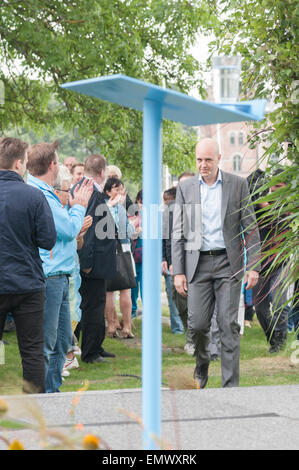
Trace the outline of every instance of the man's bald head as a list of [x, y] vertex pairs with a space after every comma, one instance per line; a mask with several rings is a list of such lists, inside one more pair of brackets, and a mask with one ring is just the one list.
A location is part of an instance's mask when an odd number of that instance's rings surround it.
[[69, 170], [70, 172], [72, 168], [77, 162], [77, 159], [74, 157], [69, 156], [69, 157], [66, 158], [63, 162], [64, 166], [66, 166]]
[[197, 143], [196, 148], [196, 162], [197, 168], [203, 179], [206, 183], [210, 185], [214, 184], [217, 178], [218, 172], [218, 165], [221, 158], [218, 145], [216, 141], [210, 138], [205, 138]]
[[217, 158], [219, 155], [219, 148], [218, 144], [214, 139], [210, 138], [204, 138], [197, 143], [196, 148], [196, 154], [197, 156], [198, 152], [212, 152]]

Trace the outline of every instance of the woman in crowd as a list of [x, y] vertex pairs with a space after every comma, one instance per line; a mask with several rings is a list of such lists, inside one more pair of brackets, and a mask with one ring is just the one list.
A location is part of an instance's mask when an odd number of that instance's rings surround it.
[[[128, 221], [126, 210], [123, 205], [125, 199], [124, 190], [124, 186], [121, 180], [112, 176], [106, 182], [104, 188], [104, 192], [107, 198], [107, 204], [114, 220], [117, 232], [117, 235], [120, 240], [123, 252], [131, 252], [130, 239], [133, 235], [135, 231], [134, 225]], [[119, 298], [120, 306], [120, 310], [122, 314], [122, 337], [126, 339], [135, 337], [132, 332], [131, 313], [132, 306], [130, 289], [119, 290], [120, 294]], [[120, 326], [115, 314], [114, 292], [107, 292], [106, 297], [106, 307], [105, 312], [108, 325], [107, 335], [110, 337], [117, 337], [117, 330]], [[132, 263], [134, 262], [132, 257]]]
[[135, 263], [136, 269], [136, 287], [131, 289], [132, 311], [132, 319], [136, 318], [137, 316], [138, 307], [137, 303], [139, 292], [142, 299], [142, 231], [141, 222], [142, 200], [142, 190], [140, 190], [136, 197], [136, 204], [138, 208], [137, 214], [131, 215], [130, 220], [134, 223], [135, 229], [135, 233], [133, 237], [133, 255]]

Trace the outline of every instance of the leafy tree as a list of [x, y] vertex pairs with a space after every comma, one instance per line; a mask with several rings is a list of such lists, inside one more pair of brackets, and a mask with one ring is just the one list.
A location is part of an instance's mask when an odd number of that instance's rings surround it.
[[[0, 57], [2, 65], [0, 77], [5, 86], [5, 102], [1, 115], [0, 131], [4, 132], [9, 126], [35, 131], [38, 135], [51, 134], [62, 127], [67, 131], [74, 131], [86, 143], [88, 150], [96, 148], [118, 165], [131, 177], [141, 177], [142, 136], [142, 114], [118, 106], [64, 90], [60, 87], [62, 83], [88, 78], [120, 73], [159, 84], [165, 83], [185, 92], [197, 85], [203, 95], [203, 85], [200, 75], [198, 62], [188, 52], [200, 25], [209, 23], [211, 19], [204, 2], [159, 0], [22, 0], [18, 1], [2, 0], [0, 4]], [[164, 122], [165, 152], [165, 162], [172, 168], [182, 170], [189, 166], [194, 152], [194, 136], [183, 131], [181, 127], [169, 122]]]
[[50, 142], [55, 139], [59, 139], [59, 145], [58, 154], [61, 162], [68, 156], [76, 157], [77, 160], [83, 162], [91, 150], [95, 154], [98, 149], [88, 149], [87, 143], [77, 135], [76, 130], [72, 131], [66, 132], [62, 126], [57, 126], [53, 132], [46, 131], [37, 135], [32, 129], [28, 131], [24, 128], [17, 128], [19, 129], [11, 128], [7, 129], [6, 132], [9, 136], [20, 138], [32, 145], [42, 141], [45, 142]]

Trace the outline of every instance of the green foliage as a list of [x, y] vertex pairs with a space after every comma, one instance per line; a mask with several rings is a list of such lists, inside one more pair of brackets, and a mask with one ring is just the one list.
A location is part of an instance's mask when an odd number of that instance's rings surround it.
[[[265, 177], [268, 181], [262, 189], [268, 190], [276, 182], [284, 182], [287, 186], [265, 198], [269, 204], [266, 210], [268, 222], [273, 222], [282, 216], [281, 235], [277, 240], [276, 247], [277, 261], [283, 259], [287, 262], [287, 275], [285, 279], [286, 287], [298, 277], [298, 247], [297, 238], [299, 221], [298, 204], [299, 125], [299, 73], [298, 54], [299, 50], [298, 31], [299, 9], [298, 2], [294, 0], [221, 0], [213, 2], [217, 12], [218, 23], [214, 29], [215, 40], [211, 44], [211, 55], [220, 53], [238, 55], [242, 56], [241, 93], [246, 99], [266, 98], [272, 105], [264, 121], [254, 124], [254, 129], [251, 134], [251, 147], [261, 144], [265, 150], [263, 158], [269, 162]], [[278, 165], [285, 170], [273, 180], [273, 168], [268, 159], [274, 152], [278, 158]], [[273, 248], [267, 255], [274, 255]], [[288, 160], [287, 165], [285, 161], [286, 155]]]
[[[0, 132], [10, 128], [22, 128], [33, 131], [38, 135], [51, 134], [62, 128], [84, 142], [89, 150], [95, 148], [111, 159], [109, 163], [117, 163], [129, 177], [139, 179], [141, 174], [142, 138], [142, 117], [140, 113], [65, 90], [60, 87], [63, 83], [82, 79], [119, 73], [161, 85], [162, 81], [186, 93], [191, 87], [198, 86], [203, 93], [203, 85], [199, 72], [199, 64], [188, 52], [195, 38], [200, 25], [206, 25], [212, 21], [204, 3], [189, 1], [152, 0], [146, 2], [139, 0], [36, 0], [21, 0], [17, 2], [3, 0], [0, 5], [0, 58], [2, 64], [0, 78], [5, 86], [5, 102], [1, 115]], [[181, 151], [185, 153], [194, 152], [192, 136], [182, 131], [179, 126], [169, 123], [164, 126], [165, 148], [169, 147], [167, 163], [176, 170], [184, 170]]]
[[20, 128], [16, 129], [12, 128], [7, 129], [6, 133], [12, 137], [20, 138], [31, 145], [33, 145], [39, 142], [50, 142], [59, 139], [59, 158], [61, 163], [67, 156], [75, 156], [77, 160], [83, 162], [89, 153], [96, 153], [98, 149], [94, 147], [89, 147], [89, 143], [84, 141], [76, 132], [70, 131], [66, 132], [62, 126], [57, 126], [53, 132], [46, 131], [37, 133], [32, 130], [27, 131], [25, 128]]

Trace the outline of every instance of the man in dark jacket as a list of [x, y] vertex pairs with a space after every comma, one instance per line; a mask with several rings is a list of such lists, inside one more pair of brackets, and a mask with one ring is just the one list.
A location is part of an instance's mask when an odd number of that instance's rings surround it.
[[[94, 190], [87, 206], [86, 215], [90, 215], [94, 221], [84, 237], [84, 245], [78, 252], [80, 263], [81, 286], [80, 293], [82, 298], [81, 307], [82, 314], [80, 324], [82, 335], [81, 349], [82, 353], [81, 358], [83, 362], [98, 363], [105, 362], [105, 358], [115, 356], [114, 354], [104, 350], [102, 344], [105, 338], [105, 324], [106, 280], [115, 278], [116, 272], [116, 252], [115, 225], [104, 197], [101, 187], [105, 179], [106, 158], [101, 155], [90, 155], [85, 162], [85, 177], [94, 181]], [[74, 333], [78, 334], [79, 328]], [[84, 178], [78, 184], [82, 184]]]
[[[278, 352], [284, 348], [286, 343], [287, 335], [288, 310], [287, 305], [287, 290], [284, 286], [283, 282], [286, 275], [285, 266], [284, 262], [278, 263], [280, 245], [284, 239], [284, 233], [288, 230], [285, 218], [287, 214], [283, 214], [276, 219], [266, 211], [262, 213], [261, 210], [269, 205], [269, 203], [257, 203], [255, 207], [261, 242], [262, 252], [262, 259], [260, 276], [258, 282], [253, 290], [253, 302], [258, 319], [265, 333], [267, 340], [270, 344], [269, 354], [273, 354]], [[263, 182], [263, 175], [259, 172], [258, 179], [253, 176], [252, 181], [255, 181], [257, 194], [261, 198], [265, 193], [261, 193], [260, 189]], [[270, 192], [274, 192], [287, 185], [283, 181], [271, 186]], [[278, 176], [283, 170], [277, 170], [273, 176]]]
[[174, 186], [164, 191], [163, 195], [163, 199], [165, 207], [162, 217], [163, 234], [162, 245], [162, 273], [164, 277], [167, 296], [170, 314], [170, 324], [172, 333], [177, 334], [183, 334], [186, 327], [180, 312], [180, 315], [174, 299], [173, 292], [173, 279], [170, 274], [169, 267], [171, 264], [171, 235], [173, 223], [173, 212], [175, 203], [176, 189]]
[[43, 355], [43, 315], [45, 295], [45, 280], [38, 248], [52, 249], [56, 241], [56, 232], [51, 210], [43, 194], [38, 190], [25, 184], [23, 177], [26, 170], [27, 156], [27, 144], [17, 139], [5, 137], [0, 140], [0, 286], [0, 332], [7, 312], [11, 312], [15, 321], [19, 347], [22, 360], [24, 384], [23, 388], [25, 392], [45, 392], [45, 373]]
[[[192, 335], [190, 330], [187, 325], [188, 313], [187, 297], [180, 295], [176, 290], [172, 282], [172, 292], [173, 300], [176, 306], [183, 324], [184, 328], [186, 332], [186, 343], [184, 347], [184, 351], [189, 355], [193, 356], [195, 348], [192, 339]], [[170, 209], [172, 206], [172, 210], [169, 211], [169, 232], [165, 234], [163, 232], [162, 249], [162, 271], [168, 268], [171, 275], [172, 275], [171, 243], [173, 223], [173, 214], [176, 192], [175, 190], [174, 197], [174, 202], [170, 204]], [[189, 178], [196, 175], [192, 172], [186, 171], [179, 176], [178, 181], [179, 182]], [[166, 261], [166, 267], [164, 266]]]

